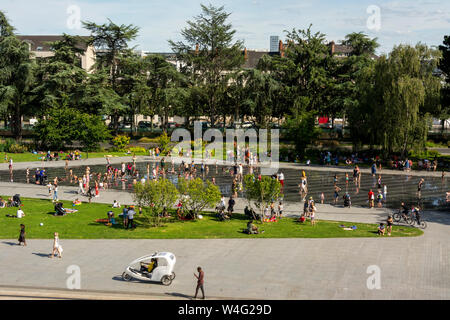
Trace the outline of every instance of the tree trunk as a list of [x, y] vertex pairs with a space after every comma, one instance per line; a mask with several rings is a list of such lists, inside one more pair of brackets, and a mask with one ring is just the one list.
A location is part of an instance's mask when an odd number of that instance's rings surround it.
[[11, 131], [16, 140], [16, 141], [20, 141], [22, 137], [22, 123], [20, 105], [20, 101], [17, 101], [15, 107], [13, 118], [11, 122]]

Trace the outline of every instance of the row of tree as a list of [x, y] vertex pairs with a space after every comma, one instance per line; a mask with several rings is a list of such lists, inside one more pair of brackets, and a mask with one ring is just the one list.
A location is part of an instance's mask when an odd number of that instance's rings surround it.
[[[146, 218], [148, 223], [160, 226], [164, 212], [168, 213], [168, 210], [173, 208], [177, 201], [180, 202], [182, 210], [179, 214], [185, 217], [190, 215], [192, 219], [198, 218], [198, 215], [207, 208], [212, 208], [217, 205], [221, 198], [220, 188], [209, 181], [204, 181], [200, 178], [189, 180], [180, 178], [177, 183], [177, 186], [167, 179], [149, 180], [144, 183], [137, 183], [134, 188], [134, 192], [133, 196], [136, 203], [141, 207], [145, 208], [144, 218]], [[253, 175], [246, 175], [244, 178], [245, 190], [245, 196], [250, 207], [254, 206], [259, 209], [261, 222], [263, 221], [265, 209], [269, 207], [271, 203], [277, 201], [281, 192], [281, 185], [279, 181], [268, 176], [258, 178]]]
[[[92, 117], [90, 121], [79, 120], [93, 125], [81, 127], [79, 131], [100, 132], [97, 136], [99, 140], [108, 138], [107, 131], [101, 128], [100, 116], [110, 116], [113, 131], [117, 132], [120, 118], [126, 117], [134, 121], [134, 114], [160, 115], [166, 130], [169, 117], [174, 115], [185, 116], [187, 124], [193, 119], [208, 115], [212, 126], [230, 117], [239, 122], [250, 117], [258, 127], [266, 127], [276, 120], [284, 120], [288, 139], [294, 142], [300, 155], [317, 135], [315, 123], [317, 116], [343, 117], [349, 121], [354, 147], [359, 148], [365, 144], [379, 145], [387, 152], [406, 152], [409, 148], [423, 148], [431, 117], [446, 119], [449, 113], [450, 69], [450, 40], [446, 35], [443, 45], [436, 50], [420, 43], [415, 46], [397, 45], [389, 55], [376, 57], [377, 39], [371, 39], [362, 33], [351, 33], [341, 43], [352, 48], [348, 57], [338, 59], [331, 51], [323, 33], [306, 30], [292, 30], [286, 34], [287, 42], [282, 55], [264, 55], [254, 69], [244, 69], [245, 56], [243, 42], [234, 39], [235, 32], [228, 20], [230, 15], [221, 7], [201, 5], [202, 13], [187, 22], [188, 26], [181, 31], [182, 41], [168, 41], [179, 62], [178, 68], [159, 55], [141, 57], [128, 44], [138, 36], [139, 28], [132, 25], [117, 25], [111, 21], [101, 25], [86, 21], [83, 26], [92, 33], [86, 44], [94, 46], [96, 53], [96, 64], [89, 72], [81, 68], [80, 57], [84, 50], [80, 48], [81, 38], [64, 35], [63, 40], [51, 44], [55, 55], [46, 59], [32, 60], [27, 44], [20, 41], [4, 15], [0, 11], [0, 113], [9, 120], [14, 135], [20, 140], [22, 115], [33, 115], [45, 119], [37, 128], [38, 137], [44, 145], [54, 147], [80, 138], [80, 132], [68, 135], [50, 133], [63, 116], [76, 113], [82, 118]], [[75, 129], [76, 124], [63, 124]], [[437, 68], [442, 71], [441, 76], [436, 75]]]

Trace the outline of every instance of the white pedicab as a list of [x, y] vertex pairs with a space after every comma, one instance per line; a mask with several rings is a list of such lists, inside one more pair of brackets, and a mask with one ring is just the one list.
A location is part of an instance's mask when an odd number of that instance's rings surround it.
[[[169, 252], [157, 252], [153, 254], [141, 257], [131, 262], [126, 268], [122, 275], [123, 280], [127, 281], [131, 281], [133, 278], [144, 281], [160, 282], [164, 285], [169, 286], [175, 277], [173, 270], [176, 262], [176, 258], [174, 254]], [[155, 263], [151, 270], [148, 269], [148, 265], [154, 261]]]

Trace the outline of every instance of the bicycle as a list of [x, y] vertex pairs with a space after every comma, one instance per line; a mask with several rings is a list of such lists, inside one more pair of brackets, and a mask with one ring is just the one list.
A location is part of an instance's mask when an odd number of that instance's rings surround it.
[[426, 229], [427, 225], [426, 221], [423, 220], [422, 217], [419, 217], [418, 219], [415, 217], [410, 219], [412, 219], [412, 221], [411, 225], [413, 226], [417, 225], [418, 227], [422, 229]]
[[414, 222], [412, 216], [411, 218], [411, 213], [404, 214], [401, 210], [399, 210], [393, 214], [393, 220], [398, 223], [399, 221], [400, 223], [403, 219], [407, 224], [412, 225]]

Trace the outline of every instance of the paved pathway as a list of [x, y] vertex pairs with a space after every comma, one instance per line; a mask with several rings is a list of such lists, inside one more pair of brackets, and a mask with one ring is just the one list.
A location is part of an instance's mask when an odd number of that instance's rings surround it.
[[[255, 239], [141, 240], [60, 240], [65, 250], [63, 259], [48, 259], [53, 240], [30, 240], [28, 247], [18, 247], [15, 240], [0, 240], [0, 283], [4, 286], [26, 286], [64, 289], [69, 276], [66, 272], [68, 266], [77, 264], [81, 269], [81, 289], [157, 295], [172, 298], [185, 298], [193, 294], [195, 283], [193, 273], [198, 265], [204, 267], [207, 295], [215, 298], [219, 297], [273, 299], [450, 299], [450, 218], [446, 212], [435, 212], [432, 217], [424, 236], [412, 238], [295, 239]], [[171, 286], [167, 287], [156, 284], [122, 281], [120, 276], [127, 263], [140, 256], [156, 251], [171, 251], [177, 256], [176, 278]], [[319, 205], [318, 219], [328, 219], [359, 222], [377, 222], [386, 217], [384, 210], [359, 208], [346, 209], [327, 205]], [[0, 183], [0, 194], [9, 195], [19, 193], [24, 197], [48, 198], [45, 187], [12, 183]], [[372, 265], [380, 266], [381, 274], [381, 290], [371, 290], [367, 289], [367, 268]], [[125, 192], [107, 191], [92, 201], [110, 203], [115, 199], [127, 204], [132, 201], [131, 194]], [[61, 187], [59, 192], [62, 199], [75, 199], [74, 187]], [[293, 215], [299, 212], [299, 203], [288, 203], [285, 208]], [[239, 200], [236, 208], [241, 210], [246, 202]], [[99, 297], [108, 295], [99, 293]]]

